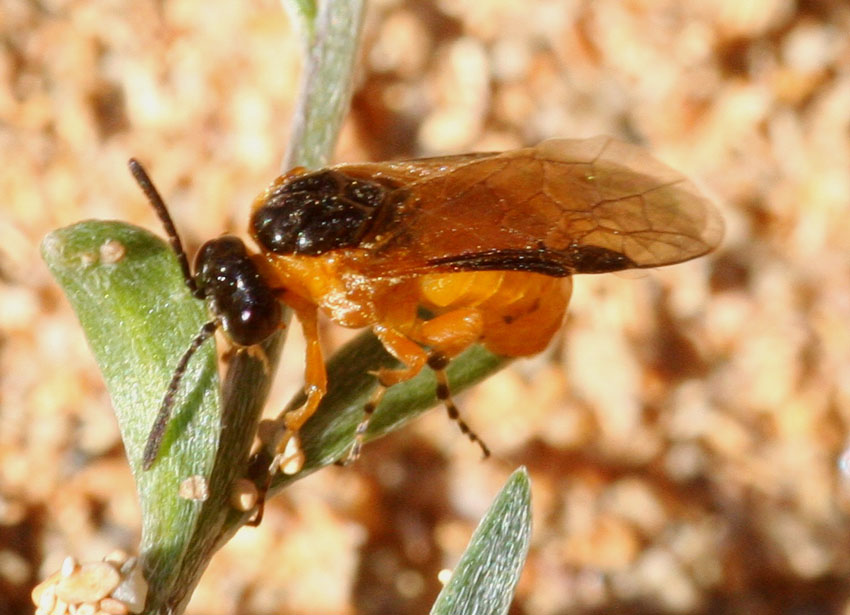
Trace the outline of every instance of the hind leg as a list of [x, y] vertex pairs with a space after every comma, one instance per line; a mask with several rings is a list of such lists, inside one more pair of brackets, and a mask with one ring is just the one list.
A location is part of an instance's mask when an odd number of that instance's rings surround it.
[[490, 451], [487, 445], [483, 441], [468, 425], [460, 416], [459, 411], [452, 398], [448, 381], [445, 369], [448, 365], [450, 361], [445, 355], [439, 352], [434, 352], [429, 355], [427, 363], [430, 368], [434, 371], [437, 381], [436, 396], [442, 402], [446, 409], [449, 419], [455, 422], [462, 433], [466, 435], [470, 441], [478, 445], [485, 459], [490, 456]]
[[[451, 358], [464, 350], [480, 338], [483, 326], [483, 319], [477, 309], [465, 308], [446, 313], [430, 320], [417, 323], [413, 328], [416, 341], [392, 328], [377, 324], [373, 330], [388, 352], [406, 366], [400, 369], [382, 369], [375, 373], [379, 386], [364, 407], [364, 416], [355, 433], [355, 441], [345, 463], [351, 462], [359, 455], [364, 437], [373, 413], [389, 387], [415, 377], [426, 364], [434, 370], [437, 380], [437, 398], [444, 403], [449, 417], [458, 424], [460, 430], [481, 447], [485, 457], [489, 455], [488, 448], [460, 417], [458, 410], [452, 399], [445, 370]], [[432, 348], [430, 354], [423, 349], [423, 345]]]
[[428, 356], [421, 346], [399, 332], [383, 325], [375, 325], [372, 331], [390, 354], [406, 366], [400, 369], [391, 369], [383, 368], [373, 373], [378, 379], [378, 386], [364, 406], [363, 411], [363, 417], [355, 430], [355, 440], [344, 463], [351, 463], [359, 457], [365, 435], [374, 411], [380, 403], [387, 389], [392, 386], [415, 377], [426, 363]]
[[470, 428], [462, 418], [452, 398], [445, 370], [452, 358], [479, 340], [483, 334], [484, 320], [480, 311], [474, 308], [462, 308], [447, 313], [425, 322], [419, 328], [418, 334], [423, 343], [432, 348], [426, 364], [435, 372], [437, 381], [436, 396], [445, 406], [449, 418], [457, 424], [462, 433], [479, 446], [485, 458], [490, 455], [489, 448]]

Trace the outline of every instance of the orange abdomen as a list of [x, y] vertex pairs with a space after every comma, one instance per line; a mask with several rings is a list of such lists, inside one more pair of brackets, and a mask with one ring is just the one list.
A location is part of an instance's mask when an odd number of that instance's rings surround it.
[[[462, 314], [477, 313], [480, 317], [480, 341], [492, 352], [506, 356], [528, 356], [542, 351], [561, 326], [571, 291], [571, 277], [558, 278], [536, 273], [517, 271], [490, 271], [435, 273], [399, 279], [366, 279], [357, 273], [358, 255], [356, 251], [342, 251], [334, 255], [315, 257], [261, 255], [256, 258], [268, 277], [319, 308], [338, 324], [356, 328], [378, 324], [390, 327], [426, 345], [434, 345], [420, 335], [419, 327], [426, 326], [417, 311], [420, 305], [436, 317], [457, 313], [459, 326]], [[460, 339], [469, 332], [458, 330], [457, 342], [464, 347], [470, 344]]]
[[438, 314], [464, 308], [474, 308], [480, 312], [484, 321], [481, 341], [492, 352], [506, 356], [525, 356], [535, 354], [543, 350], [561, 326], [571, 291], [571, 277], [556, 278], [540, 274], [514, 271], [484, 271], [441, 274], [428, 274], [418, 278], [421, 305]]

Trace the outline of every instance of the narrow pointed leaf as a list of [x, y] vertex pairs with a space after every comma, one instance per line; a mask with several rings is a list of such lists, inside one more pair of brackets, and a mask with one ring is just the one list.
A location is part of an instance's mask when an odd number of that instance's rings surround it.
[[523, 467], [514, 472], [481, 521], [449, 581], [438, 597], [431, 611], [431, 615], [503, 615], [507, 612], [527, 554], [531, 528], [530, 485], [527, 472]]

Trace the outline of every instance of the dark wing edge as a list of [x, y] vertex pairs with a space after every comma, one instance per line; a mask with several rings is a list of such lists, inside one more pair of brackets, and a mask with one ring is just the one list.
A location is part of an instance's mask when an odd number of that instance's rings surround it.
[[574, 250], [567, 252], [550, 250], [543, 248], [535, 250], [496, 250], [489, 252], [471, 253], [428, 261], [428, 271], [479, 271], [492, 270], [533, 272], [555, 277], [563, 277], [579, 273], [603, 273], [640, 267], [620, 253], [594, 246], [577, 245]]

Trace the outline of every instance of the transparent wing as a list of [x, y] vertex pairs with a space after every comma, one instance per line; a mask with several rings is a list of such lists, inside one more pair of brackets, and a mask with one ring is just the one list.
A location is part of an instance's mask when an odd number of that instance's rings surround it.
[[399, 186], [391, 202], [391, 212], [372, 232], [362, 246], [371, 252], [366, 274], [376, 276], [401, 276], [434, 271], [493, 270], [527, 270], [556, 276], [661, 266], [689, 260], [715, 249], [723, 235], [723, 223], [717, 210], [686, 178], [650, 156], [644, 149], [603, 136], [585, 140], [552, 139], [530, 148], [495, 154], [475, 154], [392, 163], [341, 165], [337, 168], [352, 176], [380, 178]]

